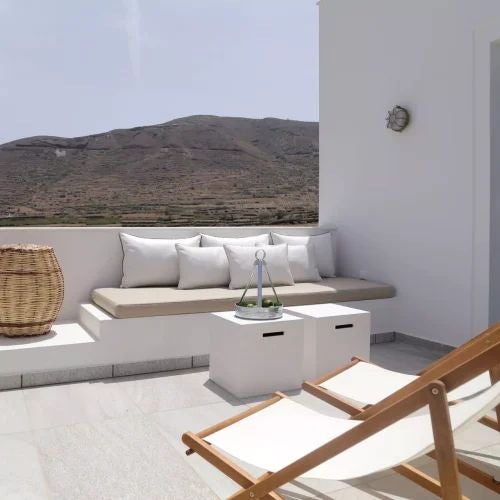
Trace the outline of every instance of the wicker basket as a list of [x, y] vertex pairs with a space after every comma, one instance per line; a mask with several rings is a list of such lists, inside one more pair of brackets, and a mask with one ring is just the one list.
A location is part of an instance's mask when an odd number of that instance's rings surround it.
[[60, 311], [64, 294], [64, 282], [62, 272], [54, 252], [53, 248], [47, 246], [29, 245], [0, 245], [0, 333], [9, 336], [41, 335], [49, 332]]

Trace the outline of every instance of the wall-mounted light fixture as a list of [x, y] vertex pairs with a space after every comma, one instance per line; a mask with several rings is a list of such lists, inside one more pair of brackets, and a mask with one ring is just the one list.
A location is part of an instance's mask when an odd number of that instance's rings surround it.
[[396, 106], [391, 110], [389, 111], [386, 119], [387, 123], [387, 128], [397, 132], [401, 132], [405, 129], [408, 124], [410, 120], [410, 116], [408, 110], [400, 106]]

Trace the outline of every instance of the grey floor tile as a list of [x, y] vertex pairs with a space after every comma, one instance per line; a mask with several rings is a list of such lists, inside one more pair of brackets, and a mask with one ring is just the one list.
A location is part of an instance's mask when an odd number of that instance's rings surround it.
[[377, 343], [381, 343], [392, 342], [394, 341], [396, 336], [395, 332], [384, 332], [382, 333], [372, 334], [372, 344]]
[[[220, 421], [233, 416], [248, 408], [245, 404], [237, 405], [224, 402], [202, 406], [173, 410], [157, 413], [151, 416], [158, 425], [162, 433], [171, 445], [196, 472], [211, 489], [221, 498], [226, 498], [238, 490], [238, 485], [211, 465], [205, 460], [196, 454], [185, 456], [186, 447], [181, 440], [182, 434], [187, 431], [197, 432]], [[249, 468], [253, 471], [256, 469]]]
[[500, 444], [500, 432], [494, 430], [486, 426], [479, 423], [474, 423], [460, 430], [455, 433], [455, 446], [458, 448], [470, 451], [478, 450], [487, 447]]
[[[242, 402], [249, 406], [254, 406], [267, 400], [274, 397], [274, 393], [270, 393], [266, 394], [248, 397], [244, 398], [240, 398]], [[300, 394], [302, 390], [298, 389], [299, 390], [285, 391], [287, 392], [281, 391], [289, 397], [295, 396]]]
[[22, 389], [10, 391], [0, 392], [0, 435], [5, 434], [28, 431], [30, 428], [28, 414]]
[[17, 434], [4, 435], [0, 436], [0, 498], [3, 500], [44, 500], [49, 498], [43, 473], [41, 466], [37, 449], [33, 442], [32, 437], [30, 433], [15, 433]]
[[113, 380], [109, 380], [59, 385], [33, 388], [23, 390], [30, 423], [32, 429], [48, 428], [57, 426], [68, 425], [86, 421], [94, 421], [140, 414], [141, 412], [120, 386], [114, 383]]
[[397, 474], [393, 474], [374, 481], [370, 483], [357, 486], [353, 491], [347, 490], [341, 493], [344, 494], [334, 498], [341, 500], [363, 500], [367, 499], [390, 500], [436, 500], [436, 496], [419, 486], [405, 478]]
[[160, 411], [197, 406], [225, 401], [239, 403], [236, 398], [209, 380], [208, 370], [204, 369], [194, 369], [182, 372], [167, 372], [151, 376], [139, 376], [115, 380], [122, 380], [120, 384], [131, 399], [145, 414], [155, 413]]
[[181, 441], [182, 434], [187, 431], [198, 432], [225, 419], [238, 414], [248, 409], [248, 406], [242, 403], [239, 404], [235, 403], [222, 402], [212, 404], [187, 408], [159, 412], [151, 415], [151, 417], [159, 426], [159, 427], [172, 446], [183, 454], [187, 447]]
[[500, 442], [496, 444], [476, 450], [464, 450], [458, 447], [457, 446], [457, 451], [461, 459], [467, 462], [493, 477], [497, 482], [500, 481]]
[[395, 335], [395, 339], [402, 342], [409, 344], [415, 344], [421, 346], [425, 349], [428, 349], [434, 352], [440, 352], [441, 355], [445, 355], [453, 350], [453, 347], [449, 345], [409, 335], [403, 333], [397, 332]]
[[50, 497], [55, 500], [87, 500], [91, 499], [108, 500], [122, 499], [139, 500], [158, 500], [173, 499], [208, 500], [217, 498], [169, 444], [151, 418], [141, 416], [41, 430], [34, 433], [46, 479]]
[[421, 370], [431, 363], [442, 356], [442, 351], [414, 344], [411, 344], [397, 340], [389, 343], [375, 344], [371, 346], [370, 355], [370, 360], [386, 368], [397, 371], [414, 374]]

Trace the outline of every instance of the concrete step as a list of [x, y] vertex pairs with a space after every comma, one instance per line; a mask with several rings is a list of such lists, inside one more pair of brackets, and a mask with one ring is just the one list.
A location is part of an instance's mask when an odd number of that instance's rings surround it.
[[92, 365], [93, 356], [96, 351], [97, 340], [82, 326], [75, 322], [55, 324], [49, 334], [41, 336], [11, 338], [7, 337], [0, 337], [0, 376], [6, 375], [65, 368], [69, 366]]
[[93, 335], [97, 338], [101, 338], [102, 328], [102, 324], [108, 321], [112, 321], [114, 318], [103, 311], [103, 310], [92, 304], [81, 304], [79, 310], [79, 323], [89, 331]]

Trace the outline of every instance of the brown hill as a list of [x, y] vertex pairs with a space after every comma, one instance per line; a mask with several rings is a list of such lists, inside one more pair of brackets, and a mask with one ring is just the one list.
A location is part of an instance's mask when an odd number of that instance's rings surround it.
[[207, 116], [192, 116], [157, 125], [115, 130], [105, 133], [75, 138], [40, 136], [17, 140], [0, 146], [0, 225], [49, 224], [193, 225], [227, 225], [309, 223], [317, 222], [318, 185], [318, 123], [270, 118], [254, 119]]

